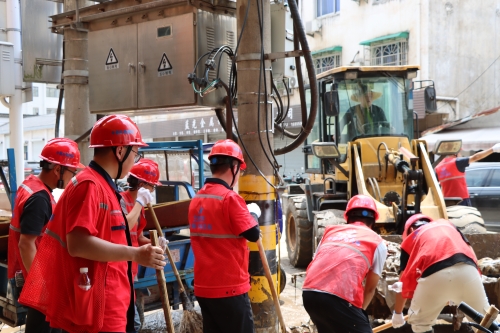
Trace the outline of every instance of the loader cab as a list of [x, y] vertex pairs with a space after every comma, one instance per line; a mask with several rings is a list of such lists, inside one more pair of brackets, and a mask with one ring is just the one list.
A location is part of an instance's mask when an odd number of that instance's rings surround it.
[[409, 140], [413, 140], [413, 111], [411, 106], [412, 90], [411, 81], [416, 75], [419, 66], [405, 66], [375, 67], [366, 66], [362, 67], [338, 67], [318, 75], [320, 110], [311, 134], [308, 138], [304, 151], [306, 155], [306, 173], [328, 173], [328, 166], [322, 165], [320, 160], [311, 153], [310, 144], [315, 141], [326, 142], [335, 142], [340, 153], [339, 162], [344, 162], [347, 156], [348, 143], [363, 138], [387, 136], [405, 136]]

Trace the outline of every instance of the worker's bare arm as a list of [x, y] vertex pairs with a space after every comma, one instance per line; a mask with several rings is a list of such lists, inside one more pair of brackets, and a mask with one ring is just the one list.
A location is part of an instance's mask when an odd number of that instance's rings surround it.
[[469, 163], [477, 162], [478, 161], [485, 158], [494, 152], [492, 147], [489, 149], [485, 150], [477, 153], [473, 155], [469, 158]]
[[37, 237], [36, 235], [25, 234], [21, 234], [18, 244], [21, 258], [24, 266], [29, 273], [31, 266], [37, 251], [35, 242]]
[[135, 203], [133, 208], [126, 216], [126, 217], [129, 227], [129, 229], [132, 229], [138, 221], [142, 209], [142, 205], [140, 203], [136, 202]]
[[366, 277], [365, 284], [364, 292], [363, 309], [366, 309], [371, 301], [374, 295], [380, 276], [375, 273], [371, 271], [369, 271]]
[[402, 313], [406, 300], [401, 294], [402, 293], [396, 293], [395, 299], [394, 312], [397, 313]]
[[163, 251], [160, 247], [154, 247], [149, 244], [136, 248], [112, 243], [91, 235], [83, 228], [76, 227], [66, 236], [68, 252], [72, 257], [79, 257], [91, 260], [103, 262], [133, 261], [145, 266], [151, 267], [156, 269], [160, 269], [165, 265]]

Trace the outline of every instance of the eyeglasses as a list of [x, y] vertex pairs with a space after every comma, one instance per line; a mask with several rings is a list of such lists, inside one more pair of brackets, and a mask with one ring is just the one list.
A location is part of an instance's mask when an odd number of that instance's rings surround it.
[[132, 149], [131, 151], [135, 153], [134, 162], [135, 163], [136, 163], [143, 157], [142, 154], [143, 153], [140, 153], [136, 151], [135, 151]]
[[68, 171], [74, 175], [72, 176], [76, 176], [78, 172], [78, 170], [76, 170], [74, 171], [66, 168], [65, 171]]

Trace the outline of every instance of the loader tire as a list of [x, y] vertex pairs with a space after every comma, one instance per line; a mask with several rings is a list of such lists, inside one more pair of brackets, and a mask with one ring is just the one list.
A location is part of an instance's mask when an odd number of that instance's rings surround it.
[[455, 205], [453, 206], [446, 207], [448, 215], [448, 219], [461, 231], [466, 234], [472, 234], [485, 233], [487, 232], [485, 226], [484, 221], [480, 213], [477, 208], [468, 206]]
[[312, 259], [312, 231], [313, 223], [307, 219], [306, 200], [305, 196], [297, 196], [289, 199], [286, 218], [286, 242], [289, 260], [291, 265], [295, 267], [306, 267]]
[[320, 211], [315, 214], [313, 225], [313, 254], [315, 253], [320, 242], [322, 238], [326, 227], [333, 225], [345, 224], [346, 222], [344, 218], [344, 210], [330, 209], [328, 210]]

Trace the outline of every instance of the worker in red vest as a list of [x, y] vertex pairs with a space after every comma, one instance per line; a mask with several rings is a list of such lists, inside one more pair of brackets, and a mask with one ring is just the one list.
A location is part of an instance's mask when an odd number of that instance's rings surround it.
[[[63, 138], [56, 138], [49, 141], [42, 150], [40, 165], [42, 169], [38, 176], [30, 175], [19, 187], [16, 196], [12, 220], [10, 226], [8, 241], [8, 277], [13, 288], [16, 303], [24, 280], [28, 275], [42, 235], [55, 207], [55, 201], [51, 191], [55, 188], [64, 189], [68, 182], [76, 173], [80, 169], [85, 168], [80, 162], [80, 153], [77, 145], [74, 141]], [[45, 315], [33, 308], [28, 307], [25, 332], [32, 333], [56, 332], [57, 330], [50, 328], [49, 323], [45, 321]]]
[[396, 328], [405, 325], [402, 312], [407, 299], [411, 299], [408, 322], [412, 325], [412, 330], [417, 333], [432, 332], [432, 327], [443, 308], [451, 302], [456, 305], [463, 301], [476, 310], [484, 314], [489, 305], [482, 282], [481, 276], [477, 266], [477, 259], [473, 250], [465, 236], [450, 222], [444, 219], [433, 221], [429, 217], [422, 214], [416, 214], [408, 219], [402, 236], [400, 266], [400, 282], [402, 282], [402, 292], [396, 294], [396, 300], [391, 324]]
[[[162, 185], [159, 181], [160, 174], [158, 164], [152, 160], [143, 158], [131, 168], [127, 181], [129, 187], [127, 191], [121, 192], [122, 200], [122, 209], [128, 213], [126, 216], [130, 231], [132, 245], [136, 247], [151, 243], [150, 239], [144, 236], [143, 231], [147, 224], [145, 216], [144, 207], [148, 205], [153, 199], [152, 193], [156, 187]], [[135, 330], [139, 331], [141, 324], [140, 316], [135, 306]], [[132, 262], [132, 273], [134, 281], [137, 281], [138, 267], [138, 263]], [[163, 237], [159, 237], [160, 246], [164, 249], [168, 241]], [[136, 295], [141, 291], [136, 290]]]
[[377, 211], [375, 202], [369, 195], [356, 195], [349, 200], [344, 217], [348, 224], [342, 225], [327, 226], [312, 262], [308, 266], [303, 287], [303, 305], [320, 333], [339, 333], [372, 332], [368, 317], [365, 311], [373, 297], [384, 266], [387, 254], [387, 248], [381, 237], [372, 230], [379, 215]]
[[493, 147], [475, 154], [469, 157], [460, 157], [460, 154], [446, 157], [435, 167], [435, 171], [439, 180], [444, 197], [459, 197], [463, 199], [458, 205], [472, 206], [470, 199], [465, 176], [465, 170], [471, 163], [476, 162], [485, 158], [491, 154], [500, 152], [500, 143], [496, 143]]
[[194, 270], [195, 279], [194, 292], [201, 309], [203, 318], [203, 333], [217, 332], [224, 333], [254, 333], [253, 315], [247, 292], [250, 290], [250, 276], [248, 272], [249, 258], [249, 252], [247, 241], [256, 242], [260, 236], [260, 230], [256, 220], [260, 215], [261, 211], [258, 205], [253, 203], [246, 206], [244, 199], [231, 189], [238, 183], [240, 174], [246, 167], [241, 149], [234, 141], [228, 139], [216, 142], [212, 148], [209, 158], [213, 178], [208, 178], [205, 184], [191, 201], [188, 215], [190, 227], [191, 243], [195, 257]]
[[121, 196], [113, 179], [122, 179], [141, 157], [137, 148], [147, 145], [143, 142], [137, 125], [127, 116], [119, 115], [110, 115], [102, 118], [95, 124], [90, 135], [90, 148], [95, 148], [93, 159], [88, 166], [74, 177], [66, 188], [59, 201], [48, 224], [22, 291], [19, 302], [36, 309], [45, 314], [52, 327], [58, 327], [70, 333], [123, 332], [134, 330], [134, 299], [132, 273], [132, 261], [157, 269], [162, 269], [165, 264], [162, 249], [148, 244], [138, 247], [132, 247], [128, 224], [120, 205]]

